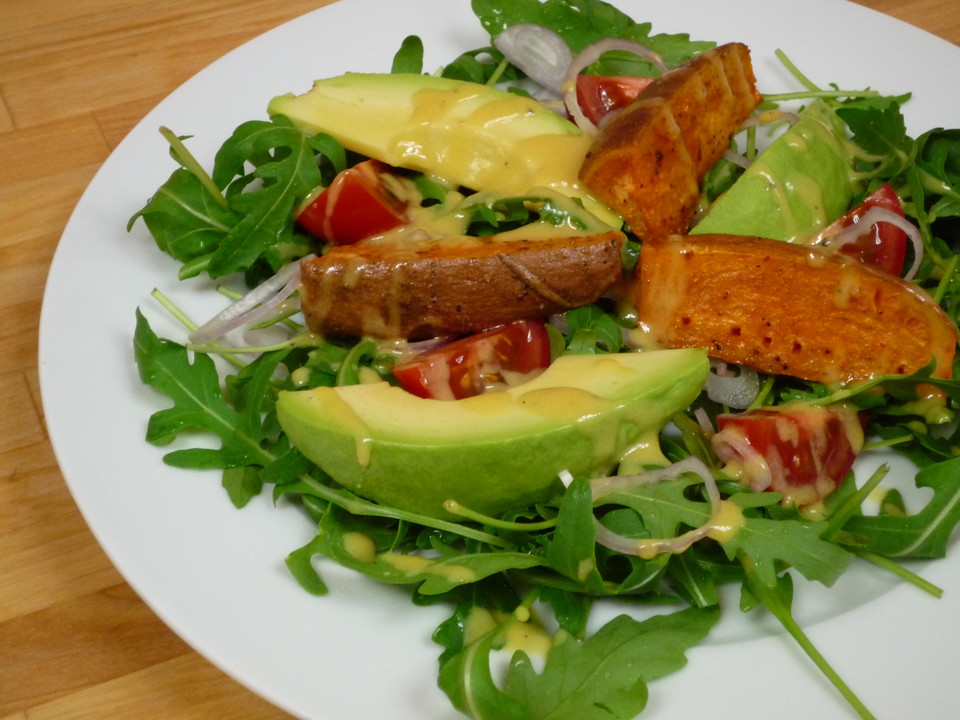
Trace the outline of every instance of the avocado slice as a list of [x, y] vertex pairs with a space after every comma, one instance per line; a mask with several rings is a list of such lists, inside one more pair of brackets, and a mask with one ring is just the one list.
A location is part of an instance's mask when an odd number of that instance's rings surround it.
[[520, 196], [542, 186], [582, 200], [588, 210], [610, 224], [618, 227], [621, 219], [580, 185], [577, 172], [592, 142], [574, 123], [533, 99], [485, 85], [428, 75], [350, 73], [315, 81], [311, 89], [302, 95], [286, 94], [273, 98], [268, 105], [269, 115], [285, 115], [304, 132], [330, 134], [347, 149], [396, 166], [440, 177], [458, 186], [502, 196]]
[[797, 123], [769, 145], [726, 192], [716, 200], [699, 223], [691, 230], [691, 234], [728, 234], [750, 236], [793, 242], [814, 234], [846, 211], [857, 189], [846, 141], [844, 124], [827, 104], [818, 99], [802, 112]]
[[281, 392], [277, 402], [278, 419], [294, 447], [344, 487], [382, 504], [434, 517], [447, 517], [442, 503], [450, 498], [469, 508], [492, 516], [553, 498], [564, 490], [557, 474], [565, 470], [577, 477], [608, 473], [625, 459], [635, 468], [639, 463], [666, 464], [656, 437], [674, 414], [687, 407], [700, 392], [710, 369], [705, 349], [696, 348], [601, 355], [562, 355], [535, 379], [507, 390], [454, 401], [422, 399], [385, 382]]

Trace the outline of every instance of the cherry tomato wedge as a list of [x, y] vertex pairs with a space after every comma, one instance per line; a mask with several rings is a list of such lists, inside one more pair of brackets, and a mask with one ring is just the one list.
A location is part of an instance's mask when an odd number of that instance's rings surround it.
[[545, 323], [541, 320], [525, 320], [504, 325], [439, 346], [398, 364], [392, 370], [395, 377], [406, 390], [420, 397], [444, 400], [461, 399], [513, 384], [517, 379], [548, 367], [550, 360], [550, 345]]
[[[879, 222], [867, 228], [855, 239], [840, 246], [838, 251], [860, 259], [889, 273], [898, 275], [902, 272], [908, 243], [907, 236], [903, 229], [890, 223]], [[900, 200], [890, 183], [883, 185], [866, 198], [863, 203], [849, 211], [821, 232], [817, 239], [828, 238], [857, 223], [866, 212], [875, 207], [887, 209], [903, 218], [904, 212]]]
[[736, 414], [722, 414], [717, 417], [718, 431], [712, 438], [711, 444], [718, 457], [747, 484], [754, 490], [780, 492], [785, 502], [801, 506], [813, 503], [829, 495], [847, 475], [863, 445], [864, 429], [861, 416], [854, 410], [841, 406], [828, 407], [764, 408]]
[[389, 166], [376, 160], [366, 160], [339, 173], [330, 185], [322, 191], [300, 211], [296, 219], [304, 229], [319, 238], [336, 245], [350, 244], [371, 236], [380, 234], [406, 223], [406, 202], [393, 193], [384, 181], [384, 175], [390, 172]]
[[576, 82], [577, 98], [581, 109], [586, 117], [595, 124], [599, 124], [602, 118], [610, 111], [628, 105], [649, 84], [652, 78], [621, 76], [605, 76], [579, 75]]

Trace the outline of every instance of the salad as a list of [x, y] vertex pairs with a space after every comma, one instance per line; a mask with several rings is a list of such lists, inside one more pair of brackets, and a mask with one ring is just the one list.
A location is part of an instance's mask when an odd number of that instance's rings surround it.
[[[175, 450], [166, 461], [184, 468], [223, 468], [225, 486], [238, 507], [270, 487], [275, 497], [295, 496], [318, 525], [317, 540], [291, 554], [287, 564], [308, 591], [325, 592], [312, 558], [319, 554], [385, 582], [409, 585], [419, 603], [448, 603], [453, 614], [435, 635], [442, 648], [440, 684], [456, 707], [476, 717], [533, 717], [557, 707], [579, 716], [601, 703], [617, 717], [633, 717], [646, 706], [649, 681], [683, 666], [685, 649], [705, 636], [717, 618], [720, 587], [740, 584], [744, 611], [763, 606], [778, 618], [863, 718], [871, 715], [805, 637], [790, 615], [791, 571], [829, 585], [855, 560], [872, 562], [923, 586], [891, 558], [942, 556], [955, 522], [951, 409], [956, 384], [930, 367], [839, 388], [786, 375], [740, 371], [735, 388], [750, 399], [702, 394], [687, 411], [675, 413], [660, 442], [672, 470], [618, 472], [636, 483], [618, 491], [616, 508], [595, 521], [596, 478], [569, 476], [558, 496], [493, 517], [463, 507], [456, 518], [437, 518], [371, 501], [333, 482], [291, 444], [274, 411], [280, 388], [349, 387], [374, 379], [399, 384], [394, 369], [449, 345], [403, 338], [329, 340], [304, 328], [292, 297], [263, 292], [296, 286], [297, 259], [327, 249], [294, 220], [297, 208], [344, 171], [365, 162], [326, 136], [307, 133], [281, 117], [242, 125], [224, 147], [211, 176], [193, 162], [186, 142], [170, 134], [174, 155], [183, 166], [140, 213], [163, 248], [183, 262], [182, 277], [243, 275], [257, 290], [231, 307], [242, 325], [260, 324], [270, 340], [230, 346], [220, 341], [237, 318], [217, 318], [214, 339], [181, 344], [155, 336], [141, 315], [135, 344], [143, 379], [174, 398], [175, 411], [159, 411], [150, 421], [149, 440], [163, 444], [185, 430], [209, 430], [223, 443], [220, 449]], [[718, 413], [785, 404], [816, 415], [819, 408], [852, 410], [864, 418], [867, 448], [885, 446], [904, 453], [921, 468], [917, 483], [934, 490], [933, 500], [911, 515], [895, 493], [886, 493], [880, 514], [867, 515], [860, 508], [882, 480], [882, 471], [858, 487], [845, 471], [862, 441], [851, 442], [833, 487], [811, 504], [782, 503], [783, 494], [745, 488], [710, 448]], [[949, 232], [956, 205], [951, 159], [956, 152], [956, 132], [934, 131], [914, 140], [904, 133], [899, 105], [907, 98], [882, 98], [869, 91], [820, 91], [797, 71], [802, 103], [827, 96], [862, 151], [857, 160], [864, 187], [851, 208], [880, 188], [892, 188], [918, 229], [924, 249], [903, 252], [914, 261], [911, 281], [925, 288], [951, 316], [954, 264]], [[424, 207], [467, 202], [471, 233], [479, 237], [536, 223], [590, 224], [591, 215], [555, 196], [476, 199], [430, 175], [402, 174], [397, 179]], [[544, 328], [548, 363], [560, 356], [633, 355], [630, 319], [602, 299], [552, 316]], [[589, 4], [594, 16], [608, 19], [592, 38], [568, 38], [575, 47], [616, 35], [631, 36], [675, 66], [710, 49], [712, 44], [656, 35], [604, 4]], [[511, 63], [497, 47], [464, 54], [443, 68], [444, 77], [519, 85], [535, 95], [520, 57]], [[522, 628], [539, 628], [556, 626], [542, 673], [535, 671], [536, 653], [516, 654], [504, 685], [491, 677], [489, 659]], [[514, 22], [497, 3], [474, 3], [475, 10], [495, 40], [505, 26], [533, 20], [564, 36], [563, 3], [548, 3], [542, 17], [523, 16], [532, 9], [513, 2]], [[593, 602], [603, 595], [633, 598], [668, 610], [647, 621], [620, 616], [596, 633], [586, 634]], [[736, 531], [725, 534], [712, 527], [687, 543], [660, 546], [652, 553], [630, 551], [649, 539], [683, 536], [710, 518], [713, 491], [739, 508]], [[706, 177], [705, 196], [717, 199], [749, 168], [757, 133], [748, 130], [738, 142], [741, 159], [728, 156]], [[656, 72], [619, 50], [612, 68], [600, 57], [591, 69], [594, 77], [631, 77]], [[398, 51], [393, 70], [419, 73], [421, 50], [415, 37]], [[571, 677], [593, 680], [589, 697], [561, 692]], [[644, 243], [629, 237], [620, 260], [632, 268]], [[158, 298], [194, 332], [204, 331], [168, 298]], [[232, 368], [221, 379], [206, 355], [223, 357]], [[763, 111], [775, 113], [779, 98], [765, 97]], [[595, 678], [613, 663], [607, 684]], [[414, 375], [420, 384], [429, 375], [422, 367]], [[887, 258], [889, 241], [876, 242]]]

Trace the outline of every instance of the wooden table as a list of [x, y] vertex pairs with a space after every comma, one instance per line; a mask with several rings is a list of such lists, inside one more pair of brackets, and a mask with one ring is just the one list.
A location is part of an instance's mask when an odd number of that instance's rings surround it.
[[[36, 361], [39, 312], [47, 270], [65, 222], [87, 183], [118, 142], [154, 104], [215, 58], [267, 29], [328, 3], [324, 0], [232, 0], [154, 0], [148, 4], [123, 0], [1, 0], [0, 7], [0, 301], [0, 509], [0, 720], [55, 718], [277, 718], [286, 716], [224, 675], [182, 642], [143, 604], [108, 561], [77, 511], [53, 457], [41, 408]], [[956, 0], [858, 0], [865, 4], [960, 44], [960, 3]]]

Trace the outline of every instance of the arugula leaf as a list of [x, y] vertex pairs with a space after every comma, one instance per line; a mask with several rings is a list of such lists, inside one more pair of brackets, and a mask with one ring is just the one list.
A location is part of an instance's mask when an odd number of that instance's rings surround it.
[[[499, 688], [493, 679], [490, 663], [490, 657], [495, 648], [495, 643], [500, 641], [498, 627], [478, 639], [468, 643], [461, 642], [462, 649], [456, 652], [447, 652], [442, 655], [438, 683], [456, 708], [474, 720], [530, 720], [533, 709]], [[458, 625], [445, 625], [445, 629], [461, 635], [467, 626], [467, 618]]]
[[667, 573], [672, 581], [672, 587], [693, 606], [703, 608], [719, 604], [719, 597], [715, 575], [706, 565], [697, 558], [697, 548], [694, 547], [683, 553], [672, 556], [667, 567]]
[[782, 519], [750, 518], [740, 530], [721, 544], [729, 557], [748, 557], [753, 561], [759, 581], [770, 587], [775, 585], [778, 572], [786, 565], [791, 566], [808, 579], [830, 586], [842, 575], [853, 559], [852, 555], [837, 545], [820, 537], [827, 523]]
[[[207, 269], [211, 277], [220, 277], [252, 267], [257, 260], [264, 258], [275, 271], [292, 259], [310, 251], [306, 241], [294, 231], [294, 210], [298, 203], [323, 182], [315, 155], [333, 144], [324, 136], [310, 136], [299, 130], [285, 117], [277, 116], [268, 121], [249, 121], [239, 126], [216, 154], [212, 176], [217, 185], [226, 189], [231, 208], [242, 218], [223, 239], [211, 257]], [[247, 162], [255, 166], [251, 174], [244, 172]]]
[[215, 200], [197, 176], [185, 168], [178, 168], [156, 192], [143, 208], [131, 217], [128, 223], [128, 232], [138, 218], [142, 218], [160, 250], [185, 263], [212, 252], [240, 219], [233, 210], [225, 209]]
[[[606, 593], [619, 595], [643, 593], [646, 600], [655, 601], [661, 599], [657, 584], [664, 574], [671, 557], [670, 553], [661, 553], [650, 559], [641, 558], [635, 555], [625, 555], [598, 545], [596, 549], [597, 562], [607, 583]], [[650, 538], [651, 534], [639, 514], [630, 508], [616, 508], [605, 513], [600, 521], [605, 528], [621, 536], [629, 538]], [[674, 598], [667, 596], [667, 600], [672, 603]]]
[[582, 643], [561, 634], [548, 655], [542, 675], [535, 672], [528, 657], [520, 652], [514, 656], [507, 679], [506, 690], [536, 710], [531, 717], [546, 719], [607, 720], [611, 718], [631, 719], [644, 709], [647, 701], [646, 683], [681, 669], [686, 664], [685, 651], [705, 638], [719, 617], [719, 608], [692, 608], [639, 621], [623, 614], [615, 618]]
[[437, 595], [448, 592], [463, 585], [475, 583], [485, 578], [511, 569], [536, 567], [542, 564], [542, 560], [531, 554], [500, 550], [495, 552], [463, 553], [433, 558], [418, 554], [389, 551], [377, 554], [371, 557], [358, 557], [347, 548], [344, 535], [332, 536], [326, 533], [319, 536], [324, 539], [314, 544], [314, 550], [322, 552], [339, 563], [385, 583], [417, 585], [418, 592], [423, 595]]
[[472, 0], [472, 8], [484, 28], [493, 38], [508, 26], [524, 23], [535, 23], [549, 28], [561, 36], [568, 44], [573, 52], [577, 53], [592, 42], [617, 34], [635, 25], [631, 18], [608, 3], [600, 0], [522, 0]]
[[222, 486], [227, 492], [234, 506], [238, 508], [243, 508], [255, 497], [261, 493], [263, 486], [263, 481], [258, 470], [249, 466], [233, 467], [224, 469], [222, 481]]
[[[784, 564], [790, 565], [807, 578], [829, 586], [840, 576], [853, 559], [852, 555], [836, 545], [820, 538], [827, 523], [784, 519], [773, 520], [765, 518], [745, 516], [741, 528], [719, 542], [729, 559], [748, 557], [756, 567], [757, 577], [769, 586], [773, 586], [777, 574]], [[645, 524], [653, 537], [675, 537], [681, 527], [698, 527], [709, 521], [712, 512], [709, 503], [687, 498], [687, 489], [700, 482], [697, 477], [688, 477], [615, 493], [603, 498], [603, 503], [614, 503], [633, 508], [642, 515]], [[764, 503], [764, 494], [744, 492], [733, 495], [730, 500], [742, 508], [754, 505], [757, 494]]]
[[912, 161], [914, 141], [907, 135], [905, 121], [898, 103], [891, 99], [884, 105], [859, 105], [837, 108], [837, 115], [850, 127], [854, 143], [870, 154], [883, 158], [882, 164], [874, 172], [893, 177], [901, 173]]
[[516, 620], [514, 615], [473, 642], [465, 643], [459, 651], [446, 653], [441, 659], [440, 685], [459, 709], [474, 718], [515, 718], [519, 720], [630, 720], [645, 708], [648, 696], [648, 682], [678, 670], [686, 664], [685, 651], [705, 637], [719, 618], [719, 609], [714, 607], [706, 609], [692, 608], [639, 621], [625, 615], [616, 617], [587, 639], [580, 641], [564, 631], [560, 631], [547, 655], [542, 674], [536, 672], [528, 655], [522, 651], [514, 652], [503, 689], [494, 682], [490, 668], [492, 652], [502, 646], [506, 629]]
[[[638, 23], [612, 5], [601, 0], [503, 0], [473, 0], [472, 7], [484, 28], [494, 38], [508, 26], [524, 23], [539, 24], [552, 30], [565, 40], [575, 55], [592, 43], [610, 37], [618, 37], [638, 42], [660, 55], [668, 66], [673, 67], [712, 47], [716, 43], [691, 41], [688, 34], [667, 35], [663, 34], [651, 35], [651, 23]], [[652, 76], [661, 74], [652, 64], [631, 53], [611, 52], [588, 70], [593, 74]]]
[[960, 521], [960, 458], [954, 458], [924, 468], [916, 475], [916, 486], [922, 488], [931, 488], [934, 492], [933, 498], [917, 513], [903, 516], [885, 513], [877, 516], [855, 515], [848, 520], [836, 540], [855, 547], [889, 557], [912, 557], [935, 558], [944, 557], [954, 529]]
[[[147, 440], [156, 445], [168, 445], [183, 432], [206, 431], [221, 439], [220, 449], [197, 448], [173, 451], [164, 456], [165, 462], [178, 467], [196, 469], [225, 468], [269, 464], [275, 457], [261, 445], [263, 439], [261, 414], [262, 402], [249, 397], [243, 410], [236, 409], [222, 397], [219, 377], [212, 358], [197, 353], [191, 362], [185, 346], [157, 337], [142, 314], [138, 309], [134, 343], [135, 356], [142, 382], [168, 395], [174, 402], [172, 407], [155, 412], [148, 421]], [[267, 359], [253, 372], [255, 376], [275, 367], [276, 356]]]
[[391, 73], [411, 73], [418, 74], [423, 71], [423, 58], [424, 50], [422, 39], [416, 35], [408, 35], [402, 42], [400, 47], [394, 57], [391, 69]]
[[[178, 168], [143, 208], [130, 218], [128, 230], [138, 218], [142, 218], [161, 249], [184, 263], [180, 278], [193, 277], [205, 271], [212, 277], [221, 277], [237, 272], [248, 272], [262, 262], [270, 273], [310, 251], [307, 237], [296, 231], [294, 213], [297, 205], [318, 186], [329, 183], [335, 174], [346, 167], [346, 152], [332, 137], [323, 134], [312, 136], [299, 130], [285, 117], [279, 116], [267, 121], [250, 121], [239, 126], [216, 154], [212, 176], [213, 186], [224, 191], [225, 198], [211, 195], [211, 189], [198, 174], [187, 167]], [[191, 167], [200, 167], [189, 157]]]
[[592, 602], [591, 596], [551, 587], [543, 587], [540, 591], [540, 599], [552, 608], [554, 616], [560, 628], [575, 637], [581, 638], [585, 635]]
[[546, 561], [549, 567], [563, 575], [583, 585], [587, 589], [594, 592], [601, 591], [604, 582], [597, 569], [595, 553], [596, 543], [593, 510], [593, 498], [591, 486], [587, 479], [581, 478], [574, 481], [565, 492], [561, 502], [556, 530], [546, 551]]
[[619, 352], [623, 345], [623, 329], [610, 314], [606, 313], [596, 305], [589, 305], [567, 311], [564, 315], [568, 328], [567, 352], [574, 354], [586, 354], [613, 353]]
[[505, 62], [504, 56], [493, 46], [486, 48], [481, 48], [465, 52], [443, 67], [442, 76], [452, 79], [483, 84], [488, 84], [499, 81], [514, 80], [518, 79], [520, 74], [513, 66]]

